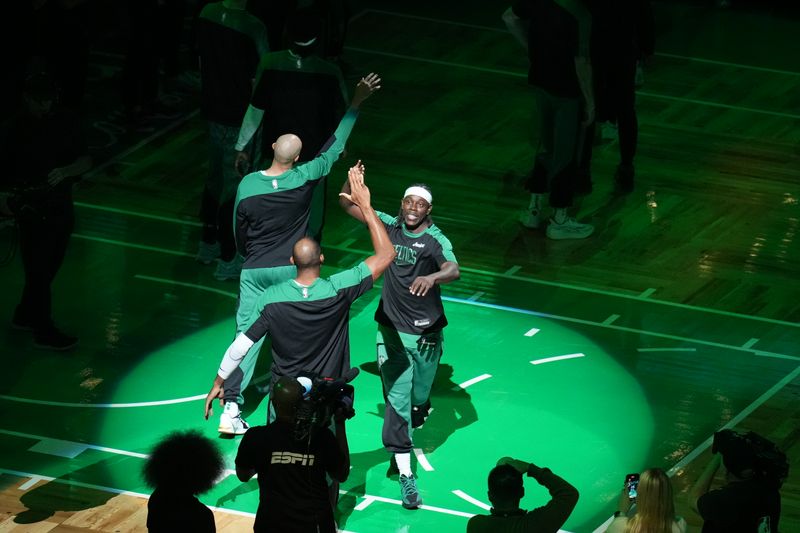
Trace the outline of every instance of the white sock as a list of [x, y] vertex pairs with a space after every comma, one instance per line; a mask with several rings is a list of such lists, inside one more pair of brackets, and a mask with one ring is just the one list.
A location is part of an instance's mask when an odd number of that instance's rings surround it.
[[404, 475], [408, 477], [412, 476], [410, 453], [396, 453], [394, 456], [400, 475]]
[[538, 193], [532, 193], [529, 203], [529, 211], [537, 211], [537, 212], [541, 211], [542, 203], [543, 199], [543, 195]]
[[232, 417], [236, 417], [240, 414], [240, 410], [237, 402], [226, 402], [224, 409], [225, 413]]
[[555, 208], [553, 217], [554, 221], [558, 224], [563, 224], [567, 219], [567, 208]]

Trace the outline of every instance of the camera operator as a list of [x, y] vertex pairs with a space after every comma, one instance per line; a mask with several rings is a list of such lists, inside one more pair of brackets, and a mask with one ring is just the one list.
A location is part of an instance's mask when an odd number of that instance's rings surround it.
[[[712, 459], [689, 491], [689, 506], [704, 519], [703, 533], [729, 532], [756, 533], [777, 533], [780, 514], [780, 481], [770, 478], [760, 463], [758, 454], [752, 443], [742, 436], [729, 429], [715, 433], [712, 448]], [[724, 465], [726, 484], [719, 488], [710, 490], [714, 478], [721, 465]]]
[[273, 389], [272, 398], [276, 413], [276, 421], [266, 426], [251, 427], [243, 436], [235, 462], [237, 477], [245, 483], [258, 473], [260, 500], [253, 531], [278, 531], [290, 533], [335, 532], [336, 527], [325, 474], [342, 483], [348, 477], [350, 465], [344, 418], [341, 413], [334, 415], [335, 434], [327, 427], [314, 427], [306, 440], [296, 440], [294, 431], [297, 411], [303, 397], [303, 386], [294, 378], [284, 376], [280, 378]]

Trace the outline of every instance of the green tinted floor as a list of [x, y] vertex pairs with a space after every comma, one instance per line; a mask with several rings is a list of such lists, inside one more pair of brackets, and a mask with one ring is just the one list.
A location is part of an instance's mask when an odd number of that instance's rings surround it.
[[[591, 531], [609, 516], [623, 475], [655, 464], [670, 468], [685, 464], [721, 424], [734, 422], [763, 401], [771, 388], [799, 374], [798, 360], [787, 352], [794, 329], [790, 325], [651, 301], [647, 297], [598, 292], [468, 269], [460, 282], [448, 290], [445, 352], [433, 393], [433, 411], [426, 425], [415, 433], [416, 470], [426, 507], [414, 513], [400, 508], [397, 477], [387, 477], [388, 459], [380, 444], [383, 403], [374, 358], [376, 289], [362, 299], [351, 316], [352, 359], [362, 372], [355, 382], [357, 417], [348, 423], [353, 468], [339, 505], [342, 529], [358, 532], [463, 530], [467, 518], [487, 503], [485, 475], [498, 458], [509, 454], [549, 467], [581, 489], [581, 501], [565, 526], [566, 531]], [[57, 313], [66, 329], [81, 334], [81, 348], [69, 355], [33, 351], [28, 336], [19, 332], [3, 333], [12, 356], [0, 404], [4, 414], [0, 435], [0, 467], [5, 471], [146, 494], [140, 475], [144, 455], [158, 439], [171, 430], [196, 428], [216, 438], [216, 418], [206, 422], [201, 417], [202, 399], [232, 334], [236, 284], [213, 282], [209, 269], [196, 266], [191, 257], [195, 240], [174, 235], [194, 229], [191, 222], [149, 220], [136, 213], [110, 213], [84, 203], [78, 208], [81, 221], [57, 286]], [[208, 505], [254, 513], [258, 502], [257, 482], [242, 484], [231, 474], [201, 499]], [[327, 273], [350, 266], [363, 255], [358, 242], [326, 246]], [[251, 424], [263, 421], [265, 404], [257, 394], [251, 394], [246, 410]], [[547, 502], [548, 492], [529, 484], [523, 507], [533, 507]], [[218, 439], [232, 467], [237, 441]], [[1, 272], [15, 295], [21, 282], [11, 268]], [[486, 302], [503, 301], [516, 307]]]

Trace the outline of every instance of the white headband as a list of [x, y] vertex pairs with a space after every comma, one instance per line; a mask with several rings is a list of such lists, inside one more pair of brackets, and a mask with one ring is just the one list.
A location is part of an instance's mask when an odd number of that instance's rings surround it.
[[430, 204], [432, 204], [432, 196], [430, 192], [422, 187], [418, 186], [412, 186], [407, 188], [404, 194], [403, 198], [413, 195], [418, 196], [426, 200]]

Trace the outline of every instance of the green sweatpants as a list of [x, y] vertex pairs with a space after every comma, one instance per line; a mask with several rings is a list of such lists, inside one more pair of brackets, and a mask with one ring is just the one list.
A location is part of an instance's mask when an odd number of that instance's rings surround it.
[[383, 444], [390, 453], [406, 453], [411, 451], [413, 447], [411, 435], [411, 411], [413, 406], [421, 406], [428, 401], [443, 347], [443, 335], [442, 331], [421, 335], [406, 334], [389, 327], [379, 324], [377, 336], [377, 361], [381, 376], [386, 407], [382, 435]]
[[[236, 318], [236, 335], [245, 331], [255, 322], [261, 310], [255, 308], [259, 296], [270, 286], [292, 279], [296, 276], [296, 268], [292, 265], [288, 266], [266, 268], [242, 269], [240, 279], [240, 292], [238, 302]], [[244, 402], [242, 392], [250, 383], [264, 338], [262, 338], [252, 346], [237, 369], [224, 382], [224, 398], [226, 402], [238, 402], [241, 406]], [[271, 364], [271, 352], [269, 355]]]

